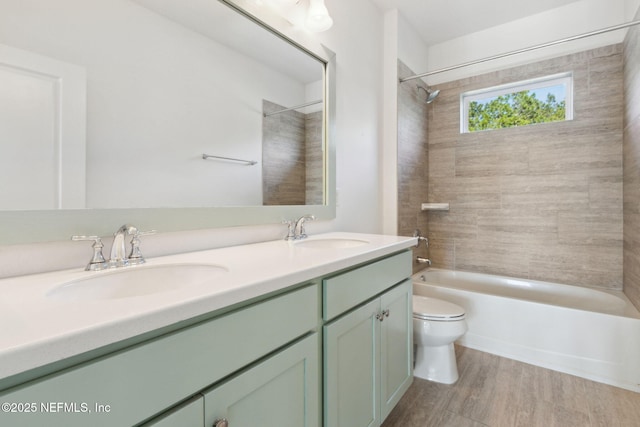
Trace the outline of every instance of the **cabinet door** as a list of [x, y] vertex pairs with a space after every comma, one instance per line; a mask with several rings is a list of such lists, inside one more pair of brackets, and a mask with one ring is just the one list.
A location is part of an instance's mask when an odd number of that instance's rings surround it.
[[194, 398], [162, 415], [143, 425], [143, 427], [173, 427], [177, 426], [184, 427], [204, 427], [204, 405], [202, 396], [200, 394], [199, 397]]
[[315, 333], [235, 376], [205, 393], [205, 426], [212, 427], [218, 420], [227, 419], [229, 427], [320, 427], [320, 415], [319, 411], [320, 399], [319, 386], [320, 374], [318, 362], [319, 352], [319, 335]]
[[372, 301], [323, 327], [324, 331], [324, 370], [325, 374], [324, 409], [326, 427], [367, 427], [379, 425], [379, 366], [378, 362], [379, 344], [378, 321], [375, 316], [380, 313], [380, 298]]
[[380, 400], [381, 422], [384, 420], [406, 391], [413, 381], [412, 358], [413, 345], [412, 340], [412, 284], [410, 279], [381, 296], [381, 308], [385, 314], [384, 321], [380, 323], [380, 334], [381, 340], [380, 353]]

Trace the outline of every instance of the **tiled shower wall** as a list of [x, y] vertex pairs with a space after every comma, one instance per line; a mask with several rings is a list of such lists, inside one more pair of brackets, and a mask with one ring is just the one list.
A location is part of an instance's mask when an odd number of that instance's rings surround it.
[[322, 143], [323, 131], [323, 111], [314, 112], [306, 114], [305, 120], [305, 153], [306, 175], [306, 193], [305, 197], [307, 205], [318, 205], [323, 204], [324, 200], [323, 196], [324, 192], [324, 168]]
[[[438, 85], [441, 93], [428, 109], [428, 202], [450, 202], [450, 212], [429, 212], [430, 256], [435, 267], [483, 272], [564, 283], [618, 289], [622, 289], [623, 225], [622, 200], [623, 58], [621, 44], [592, 50]], [[570, 121], [464, 134], [460, 133], [460, 96], [463, 92], [572, 70], [574, 77], [574, 120]]]
[[[427, 123], [428, 105], [424, 100], [426, 96], [424, 91], [416, 89], [418, 84], [427, 87], [421, 82], [417, 80], [400, 84], [398, 90], [398, 235], [405, 236], [411, 236], [416, 228], [426, 235], [428, 226], [428, 216], [420, 210], [421, 204], [427, 202], [428, 178], [428, 167]], [[417, 263], [415, 256], [427, 257], [427, 248], [422, 242], [419, 247], [414, 249], [414, 261], [413, 266], [414, 272], [426, 266]], [[416, 74], [402, 62], [398, 60], [398, 74], [400, 78]]]
[[[624, 275], [624, 290], [626, 294], [636, 307], [640, 309], [640, 28], [634, 26], [628, 33], [624, 43], [624, 77], [625, 99], [624, 134]], [[640, 11], [635, 18], [640, 20]]]
[[[290, 205], [323, 204], [323, 169], [322, 132], [322, 111], [306, 114], [292, 110], [275, 115], [267, 116], [263, 120], [262, 163], [263, 185], [263, 205]], [[263, 99], [263, 112], [268, 113], [286, 108]]]

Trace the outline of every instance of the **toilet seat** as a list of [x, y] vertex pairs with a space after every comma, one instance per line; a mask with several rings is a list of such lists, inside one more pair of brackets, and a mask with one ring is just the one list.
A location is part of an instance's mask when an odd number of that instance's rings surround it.
[[447, 321], [454, 321], [463, 320], [465, 317], [465, 312], [463, 308], [455, 304], [434, 298], [419, 296], [413, 296], [413, 317], [422, 320]]

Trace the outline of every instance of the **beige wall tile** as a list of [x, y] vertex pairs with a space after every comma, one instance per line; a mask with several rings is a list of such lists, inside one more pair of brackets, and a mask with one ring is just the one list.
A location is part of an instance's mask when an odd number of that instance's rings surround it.
[[453, 239], [447, 239], [429, 238], [429, 257], [433, 263], [433, 267], [448, 269], [455, 269], [455, 265], [454, 246]]
[[467, 240], [457, 239], [454, 245], [456, 269], [467, 271], [475, 271], [485, 273], [503, 275], [514, 277], [526, 278], [529, 277], [529, 249], [521, 245], [517, 242], [509, 243], [502, 243], [486, 242], [478, 240]]
[[591, 209], [601, 211], [607, 211], [622, 212], [623, 190], [623, 183], [622, 176], [619, 174], [612, 176], [597, 176], [589, 178], [589, 205]]
[[477, 222], [477, 213], [473, 212], [465, 213], [454, 213], [451, 211], [433, 211], [428, 213], [429, 217], [429, 239], [451, 239], [456, 238], [475, 239], [478, 231]]
[[[622, 169], [623, 131], [622, 127], [623, 71], [622, 45], [614, 45], [510, 69], [441, 84], [441, 94], [429, 109], [428, 137], [429, 141], [429, 202], [450, 202], [450, 212], [429, 213], [429, 237], [439, 245], [429, 251], [434, 263], [458, 269], [493, 273], [579, 285], [620, 288], [622, 273], [622, 232], [623, 186]], [[468, 134], [459, 134], [459, 97], [461, 92], [571, 70], [575, 80], [575, 115], [572, 121], [537, 125]], [[640, 208], [640, 190], [637, 191], [638, 203], [625, 197], [624, 202]], [[640, 188], [640, 147], [638, 147], [637, 180]], [[624, 146], [625, 152], [637, 149]]]
[[[636, 307], [640, 309], [640, 28], [634, 27], [629, 30], [624, 42], [624, 84], [625, 104], [624, 127], [624, 163], [623, 196], [624, 204], [624, 290], [626, 294]], [[635, 17], [640, 19], [640, 11]]]
[[608, 246], [618, 248], [622, 246], [623, 228], [622, 213], [615, 213], [611, 212], [601, 213], [590, 213], [558, 212], [558, 242], [562, 244], [580, 244], [593, 246], [595, 251], [601, 246]]
[[558, 228], [557, 213], [552, 211], [541, 211], [537, 212], [528, 210], [501, 209], [503, 210], [478, 210], [478, 240], [489, 242], [512, 243], [516, 242], [522, 246], [548, 245], [557, 244], [558, 236]]
[[487, 193], [476, 193], [478, 192], [470, 193], [458, 192], [450, 202], [450, 207], [456, 211], [458, 210], [473, 209], [499, 209], [501, 206], [501, 196], [499, 192]]
[[[297, 111], [289, 111], [268, 117], [263, 120], [263, 140], [262, 163], [263, 185], [263, 205], [304, 205], [306, 201], [306, 173], [305, 148], [307, 134], [305, 128], [306, 121], [304, 114]], [[263, 105], [263, 112], [273, 112], [286, 107], [264, 100]]]
[[545, 247], [538, 251], [531, 250], [530, 259], [530, 278], [539, 280], [572, 284], [581, 286], [598, 287], [608, 289], [622, 289], [622, 269], [613, 268], [622, 264], [622, 247], [609, 247], [559, 244], [561, 245]]
[[536, 211], [553, 210], [553, 211], [566, 210], [582, 211], [589, 209], [588, 177], [583, 174], [552, 174], [548, 175], [536, 175], [503, 177], [501, 184], [502, 196], [502, 207], [506, 209], [528, 209]]
[[429, 150], [428, 176], [437, 182], [435, 178], [450, 177], [455, 177], [455, 148], [438, 148], [430, 147]]
[[[532, 174], [583, 173], [588, 174], [601, 169], [612, 170], [621, 170], [622, 164], [622, 135], [620, 131], [612, 131], [606, 132], [598, 131], [598, 136], [589, 136], [579, 137], [575, 135], [556, 135], [554, 139], [539, 139], [529, 142], [530, 162], [530, 170]], [[596, 132], [597, 130], [591, 128], [591, 132]]]

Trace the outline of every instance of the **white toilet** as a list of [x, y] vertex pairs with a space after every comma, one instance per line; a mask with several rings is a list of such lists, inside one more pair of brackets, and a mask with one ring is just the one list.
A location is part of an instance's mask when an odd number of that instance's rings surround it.
[[458, 373], [454, 347], [454, 341], [463, 336], [467, 329], [464, 309], [456, 304], [434, 298], [419, 296], [413, 296], [413, 329], [414, 345], [416, 346], [414, 376], [433, 381], [446, 384], [454, 384], [458, 379]]

